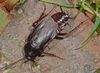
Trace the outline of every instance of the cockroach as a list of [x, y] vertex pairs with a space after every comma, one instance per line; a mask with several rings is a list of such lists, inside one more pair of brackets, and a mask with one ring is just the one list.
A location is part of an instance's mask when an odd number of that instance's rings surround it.
[[[50, 53], [43, 52], [45, 51], [43, 50], [47, 47], [50, 49], [48, 45], [56, 36], [63, 35], [67, 35], [73, 31], [78, 27], [81, 25], [81, 24], [77, 26], [72, 30], [68, 33], [69, 32], [61, 33], [62, 29], [63, 30], [67, 23], [69, 18], [71, 18], [68, 14], [63, 11], [61, 5], [60, 8], [61, 12], [58, 12], [50, 16], [50, 14], [54, 9], [57, 5], [55, 5], [49, 13], [45, 15], [46, 6], [43, 2], [44, 8], [44, 10], [39, 19], [32, 24], [33, 28], [34, 27], [28, 37], [26, 41], [27, 42], [24, 47], [25, 56], [17, 61], [7, 66], [7, 67], [10, 66], [23, 59], [26, 59], [30, 61], [34, 61], [37, 56], [41, 56], [42, 54], [46, 54], [54, 56], [59, 58], [63, 60], [64, 60], [64, 59], [54, 54]], [[6, 67], [1, 68], [0, 70], [4, 68]]]
[[69, 18], [70, 18], [68, 14], [66, 14], [62, 9], [60, 5], [61, 12], [58, 12], [54, 14], [51, 16], [49, 15], [51, 12], [55, 7], [46, 15], [44, 15], [44, 14], [46, 7], [44, 3], [45, 9], [44, 7], [44, 11], [38, 20], [31, 25], [35, 27], [34, 28], [30, 34], [29, 35], [27, 40], [27, 44], [24, 46], [25, 58], [27, 58], [29, 60], [34, 61], [34, 60], [37, 56], [41, 56], [41, 54], [46, 54], [54, 56], [64, 60], [64, 59], [59, 57], [56, 55], [49, 53], [45, 53], [44, 50], [47, 46], [48, 48], [48, 45], [51, 41], [52, 40], [58, 35], [65, 35], [68, 33], [59, 33], [62, 31], [66, 24]]

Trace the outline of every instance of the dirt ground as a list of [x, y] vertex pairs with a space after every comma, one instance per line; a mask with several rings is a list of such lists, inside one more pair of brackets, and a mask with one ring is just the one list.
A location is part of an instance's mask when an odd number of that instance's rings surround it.
[[[30, 62], [24, 63], [24, 61], [21, 61], [9, 68], [2, 71], [0, 71], [0, 73], [94, 73], [94, 71], [100, 67], [100, 57], [99, 59], [100, 53], [99, 47], [100, 43], [100, 37], [95, 35], [95, 34], [85, 46], [77, 50], [73, 50], [77, 47], [83, 43], [89, 35], [93, 26], [93, 23], [89, 20], [88, 20], [82, 24], [82, 26], [73, 32], [68, 36], [61, 40], [55, 39], [51, 42], [50, 41], [49, 47], [52, 49], [48, 50], [46, 47], [45, 51], [51, 53], [55, 54], [66, 60], [62, 60], [58, 58], [50, 56], [39, 57], [39, 60], [35, 63], [39, 64], [31, 69], [31, 67], [32, 63]], [[34, 0], [29, 0], [26, 2], [18, 8], [16, 7], [10, 12], [15, 15], [4, 31], [0, 36], [0, 50], [2, 53], [2, 57], [1, 61], [0, 66], [1, 67], [8, 65], [21, 58], [24, 56], [23, 53], [23, 48], [26, 42], [25, 41], [25, 40], [28, 36], [32, 27], [32, 23], [36, 21], [39, 17], [43, 11], [44, 6], [43, 6], [42, 2]], [[72, 29], [83, 21], [87, 19], [87, 17], [82, 13], [81, 13], [74, 19], [69, 19], [68, 22], [69, 25], [66, 25], [66, 26], [62, 32], [68, 31], [72, 30]], [[67, 12], [72, 17], [73, 17], [77, 14], [78, 10], [74, 8], [67, 8], [63, 7], [63, 10]], [[52, 9], [54, 5], [45, 3], [46, 5], [46, 14]], [[52, 13], [52, 14], [60, 11], [59, 5]], [[68, 1], [66, 0], [62, 2], [64, 2], [68, 3]]]

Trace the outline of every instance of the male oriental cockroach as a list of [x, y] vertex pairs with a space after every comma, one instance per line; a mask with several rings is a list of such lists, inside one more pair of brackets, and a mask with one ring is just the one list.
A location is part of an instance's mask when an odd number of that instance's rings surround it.
[[48, 15], [51, 13], [51, 12], [55, 7], [46, 15], [44, 15], [44, 13], [46, 8], [45, 4], [44, 7], [45, 5], [44, 11], [40, 17], [39, 20], [38, 20], [31, 25], [35, 27], [34, 28], [28, 37], [27, 42], [27, 43], [24, 47], [25, 54], [25, 58], [27, 58], [29, 60], [34, 61], [34, 60], [36, 57], [41, 55], [42, 54], [46, 54], [54, 56], [64, 60], [64, 59], [59, 57], [56, 55], [49, 53], [45, 53], [44, 50], [47, 46], [49, 49], [48, 45], [52, 39], [53, 40], [57, 35], [65, 35], [68, 33], [60, 33], [63, 29], [65, 26], [69, 18], [70, 18], [69, 15], [67, 15], [62, 9], [60, 5], [61, 12], [58, 12], [51, 16]]
[[[13, 64], [14, 64], [19, 61], [23, 59], [26, 59], [30, 61], [34, 61], [37, 56], [41, 56], [41, 54], [46, 54], [54, 56], [59, 58], [63, 60], [64, 60], [64, 59], [54, 54], [44, 52], [44, 50], [47, 46], [49, 48], [48, 44], [57, 36], [62, 35], [66, 35], [70, 33], [74, 30], [81, 25], [81, 24], [77, 26], [72, 30], [68, 33], [69, 32], [61, 33], [61, 32], [64, 28], [67, 23], [68, 19], [71, 18], [71, 17], [62, 10], [61, 6], [60, 5], [61, 12], [58, 12], [54, 14], [51, 16], [50, 15], [50, 14], [54, 9], [57, 5], [55, 5], [51, 11], [47, 14], [46, 15], [44, 14], [46, 9], [46, 6], [43, 2], [44, 8], [44, 10], [42, 14], [39, 19], [32, 24], [33, 28], [34, 27], [28, 37], [26, 41], [27, 41], [27, 42], [24, 47], [25, 56], [17, 61], [7, 66], [7, 67], [12, 65]], [[0, 70], [4, 68], [6, 67], [1, 68]]]

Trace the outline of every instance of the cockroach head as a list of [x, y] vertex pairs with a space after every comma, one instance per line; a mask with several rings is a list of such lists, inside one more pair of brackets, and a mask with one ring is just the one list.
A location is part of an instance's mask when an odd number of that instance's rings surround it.
[[28, 43], [24, 46], [24, 50], [26, 59], [31, 60], [29, 61], [34, 61], [35, 58], [40, 55], [40, 53], [39, 49], [32, 46], [32, 44]]

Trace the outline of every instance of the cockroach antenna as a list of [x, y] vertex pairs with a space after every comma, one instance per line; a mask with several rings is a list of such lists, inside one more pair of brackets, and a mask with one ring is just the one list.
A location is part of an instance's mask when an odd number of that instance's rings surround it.
[[0, 71], [13, 65], [19, 62], [20, 61], [25, 59], [25, 57], [23, 57], [18, 60], [4, 67], [0, 68]]

